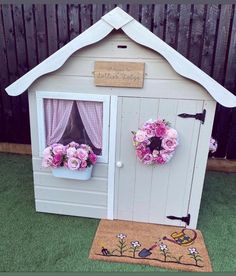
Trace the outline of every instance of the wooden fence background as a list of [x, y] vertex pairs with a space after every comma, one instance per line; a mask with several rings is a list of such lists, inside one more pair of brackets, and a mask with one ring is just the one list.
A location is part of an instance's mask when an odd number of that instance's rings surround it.
[[[103, 15], [116, 6], [112, 4], [107, 5], [101, 4], [81, 5], [67, 4], [34, 4], [14, 5], [6, 4], [0, 6], [0, 117], [0, 142], [30, 144], [30, 138], [27, 93], [17, 97], [10, 97], [4, 92], [4, 88], [17, 79], [97, 21]], [[194, 63], [233, 93], [236, 93], [236, 14], [235, 5], [227, 4], [220, 5], [186, 4], [151, 4], [147, 5], [129, 4], [118, 5], [158, 36]], [[236, 159], [236, 108], [227, 109], [218, 105], [214, 124], [213, 135], [218, 141], [219, 146], [215, 156]]]

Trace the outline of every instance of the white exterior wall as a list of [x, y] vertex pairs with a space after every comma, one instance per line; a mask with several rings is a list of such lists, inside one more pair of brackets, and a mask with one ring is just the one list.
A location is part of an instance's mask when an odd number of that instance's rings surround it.
[[[203, 128], [208, 128], [202, 138], [201, 144], [205, 149], [201, 157], [203, 161], [202, 169], [198, 169], [197, 175], [204, 175], [205, 163], [207, 156], [206, 147], [212, 126], [215, 106], [215, 102], [202, 86], [177, 74], [166, 61], [166, 60], [155, 52], [139, 45], [132, 41], [127, 37], [120, 34], [112, 34], [96, 44], [85, 48], [73, 54], [62, 67], [62, 68], [37, 80], [30, 88], [29, 98], [30, 110], [31, 132], [33, 163], [36, 206], [36, 210], [40, 211], [91, 217], [103, 218], [107, 217], [108, 164], [97, 164], [94, 169], [93, 176], [89, 181], [80, 182], [71, 180], [64, 180], [53, 177], [49, 169], [43, 169], [41, 166], [41, 160], [39, 156], [36, 101], [34, 92], [38, 90], [92, 94], [116, 95], [119, 97], [125, 97], [163, 99], [179, 99], [198, 100], [208, 104], [207, 116], [208, 122]], [[145, 62], [145, 75], [144, 86], [142, 89], [136, 88], [95, 87], [94, 82], [93, 68], [95, 60], [110, 61], [130, 61]], [[200, 192], [202, 189], [203, 179], [202, 178], [190, 189], [196, 189], [195, 185], [200, 185]], [[201, 191], [196, 200], [200, 205]], [[126, 45], [128, 48], [117, 48], [118, 45]]]

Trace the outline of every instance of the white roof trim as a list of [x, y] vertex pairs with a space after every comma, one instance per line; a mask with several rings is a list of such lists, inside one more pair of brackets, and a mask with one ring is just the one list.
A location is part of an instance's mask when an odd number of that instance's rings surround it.
[[135, 19], [118, 7], [116, 7], [108, 13], [101, 18], [117, 30], [121, 28], [128, 23], [133, 20]]
[[236, 107], [236, 96], [226, 89], [207, 74], [166, 43], [159, 38], [134, 19], [133, 21], [126, 25], [121, 28], [126, 34], [129, 37], [136, 42], [142, 45], [152, 49], [161, 54], [170, 64], [176, 72], [185, 77], [195, 81], [202, 85], [217, 102], [226, 107]]
[[99, 21], [75, 38], [53, 54], [46, 59], [24, 75], [5, 89], [8, 94], [12, 96], [17, 96], [21, 94], [36, 80], [40, 77], [46, 74], [54, 71], [60, 68], [74, 52], [84, 47], [97, 42], [107, 36], [113, 29], [113, 27], [109, 25], [103, 20], [99, 20]]
[[12, 96], [16, 96], [22, 93], [37, 79], [41, 76], [59, 69], [74, 52], [84, 47], [97, 42], [105, 37], [114, 29], [122, 29], [126, 34], [129, 37], [136, 42], [154, 50], [161, 54], [170, 64], [176, 72], [185, 77], [195, 81], [202, 85], [217, 102], [226, 107], [236, 107], [236, 97], [226, 89], [179, 53], [151, 32], [125, 12], [118, 7], [115, 8], [104, 16], [96, 23], [56, 52], [16, 81], [6, 88], [7, 93]]

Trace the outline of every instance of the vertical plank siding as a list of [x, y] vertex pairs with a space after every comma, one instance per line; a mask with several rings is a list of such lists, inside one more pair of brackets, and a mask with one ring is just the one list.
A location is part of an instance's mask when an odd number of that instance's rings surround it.
[[[101, 16], [107, 13], [117, 5], [113, 4], [26, 4], [22, 5], [2, 4], [0, 8], [0, 58], [1, 62], [0, 71], [0, 142], [20, 143], [29, 144], [30, 138], [27, 93], [17, 97], [10, 97], [4, 92], [4, 88], [28, 71], [93, 24], [99, 20]], [[210, 4], [206, 5], [200, 4], [148, 4], [144, 5], [134, 4], [117, 4], [123, 9], [129, 13], [146, 27], [194, 63], [233, 93], [236, 94], [236, 16], [235, 5], [229, 4]], [[236, 109], [227, 109], [218, 105], [213, 130], [213, 136], [219, 141], [219, 147], [215, 157], [225, 157], [229, 159], [236, 159]]]

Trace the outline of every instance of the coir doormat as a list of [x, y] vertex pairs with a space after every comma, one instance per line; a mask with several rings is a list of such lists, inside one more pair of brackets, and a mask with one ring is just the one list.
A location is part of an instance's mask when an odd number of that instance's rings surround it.
[[99, 260], [111, 262], [121, 262], [148, 265], [177, 270], [199, 272], [211, 272], [212, 268], [206, 247], [204, 243], [203, 236], [199, 230], [194, 230], [178, 227], [160, 225], [154, 224], [134, 222], [118, 220], [101, 220], [96, 233], [90, 252], [89, 258]]

